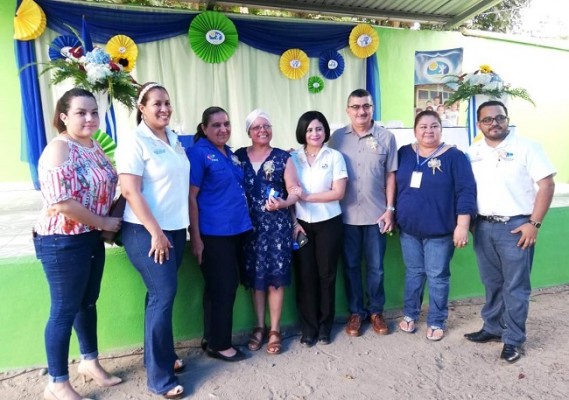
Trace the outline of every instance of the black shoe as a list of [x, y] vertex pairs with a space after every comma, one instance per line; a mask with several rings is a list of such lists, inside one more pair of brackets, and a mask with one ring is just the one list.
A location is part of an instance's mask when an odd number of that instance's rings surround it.
[[508, 344], [504, 344], [504, 346], [500, 356], [501, 359], [503, 359], [509, 363], [513, 363], [517, 361], [521, 358], [521, 353], [518, 347], [513, 345]]
[[240, 349], [235, 348], [236, 352], [233, 356], [229, 357], [224, 355], [218, 351], [207, 348], [207, 353], [209, 357], [219, 359], [224, 361], [233, 362], [241, 361], [246, 359], [247, 358], [246, 354], [239, 350]]
[[326, 345], [330, 344], [331, 341], [330, 336], [329, 334], [320, 334], [318, 338], [318, 343], [322, 345]]
[[478, 343], [484, 343], [492, 341], [495, 341], [500, 342], [501, 340], [501, 336], [495, 335], [488, 332], [483, 329], [479, 331], [465, 334], [464, 336], [467, 340]]
[[204, 352], [207, 351], [208, 343], [207, 339], [203, 338], [201, 340], [200, 346], [201, 348]]
[[311, 336], [302, 335], [300, 342], [303, 347], [307, 347], [308, 348], [313, 346], [316, 342], [316, 338]]

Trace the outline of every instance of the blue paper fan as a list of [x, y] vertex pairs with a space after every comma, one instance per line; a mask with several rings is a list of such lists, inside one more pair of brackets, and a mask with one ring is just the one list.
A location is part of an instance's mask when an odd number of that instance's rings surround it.
[[77, 37], [68, 35], [62, 35], [55, 38], [50, 45], [48, 52], [50, 60], [53, 60], [65, 58], [65, 56], [61, 53], [62, 49], [67, 48], [73, 48], [81, 45], [80, 41]]
[[319, 68], [322, 75], [326, 78], [331, 80], [336, 79], [341, 76], [344, 70], [345, 64], [344, 59], [340, 53], [334, 50], [329, 50], [322, 53], [319, 58]]

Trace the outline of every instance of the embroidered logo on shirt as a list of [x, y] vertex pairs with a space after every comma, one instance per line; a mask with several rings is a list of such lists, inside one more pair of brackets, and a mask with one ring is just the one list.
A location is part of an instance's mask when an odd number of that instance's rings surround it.
[[215, 154], [211, 153], [210, 155], [209, 153], [206, 157], [208, 160], [214, 162], [218, 162], [219, 160], [216, 156]]
[[324, 169], [328, 169], [329, 165], [328, 167], [328, 164], [322, 164], [321, 168]]
[[512, 161], [514, 158], [514, 154], [505, 150], [500, 150], [499, 152], [498, 150], [497, 156], [499, 161]]
[[153, 150], [154, 154], [158, 154], [156, 155], [162, 154], [166, 152], [166, 150], [161, 148], [157, 148], [159, 149], [155, 149]]

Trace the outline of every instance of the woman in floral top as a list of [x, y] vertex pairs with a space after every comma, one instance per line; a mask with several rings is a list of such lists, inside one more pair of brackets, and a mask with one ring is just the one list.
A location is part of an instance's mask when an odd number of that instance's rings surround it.
[[50, 315], [45, 330], [45, 341], [48, 363], [49, 382], [44, 392], [45, 399], [80, 399], [79, 395], [70, 384], [68, 369], [69, 346], [72, 326], [77, 334], [82, 359], [77, 371], [100, 386], [112, 386], [121, 382], [120, 378], [109, 375], [98, 362], [96, 303], [99, 293], [105, 258], [105, 249], [100, 237], [101, 230], [116, 231], [120, 228], [121, 219], [106, 217], [116, 190], [117, 174], [101, 148], [91, 137], [99, 128], [99, 118], [96, 100], [90, 92], [82, 89], [70, 89], [57, 102], [54, 119], [54, 124], [60, 135], [49, 143], [40, 157], [38, 170], [43, 202], [43, 209], [34, 230], [34, 243], [37, 257], [41, 260], [49, 284], [51, 299]]

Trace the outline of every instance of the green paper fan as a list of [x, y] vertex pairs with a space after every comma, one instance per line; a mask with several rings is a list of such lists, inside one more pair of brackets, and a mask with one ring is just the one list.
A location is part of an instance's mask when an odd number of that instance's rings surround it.
[[206, 11], [195, 17], [191, 23], [188, 34], [191, 48], [199, 58], [209, 63], [219, 63], [224, 62], [230, 58], [237, 49], [238, 41], [238, 36], [236, 28], [232, 21], [227, 17], [220, 13], [212, 11]]
[[324, 81], [318, 76], [313, 76], [308, 79], [308, 88], [309, 92], [315, 94], [321, 92], [324, 88]]
[[99, 129], [93, 136], [92, 138], [98, 142], [104, 152], [114, 165], [114, 155], [117, 145], [113, 139], [106, 133]]

